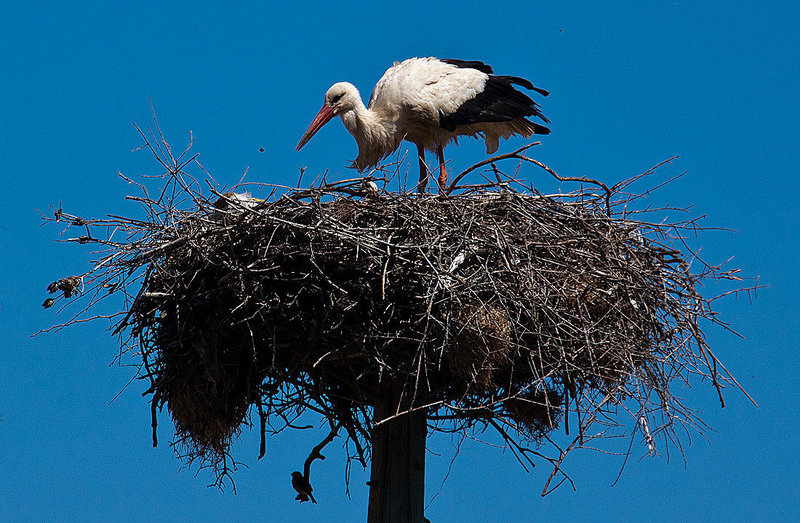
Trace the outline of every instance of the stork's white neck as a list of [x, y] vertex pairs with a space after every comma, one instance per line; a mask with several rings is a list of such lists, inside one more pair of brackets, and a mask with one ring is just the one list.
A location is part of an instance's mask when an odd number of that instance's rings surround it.
[[359, 96], [354, 103], [355, 107], [340, 114], [340, 118], [347, 129], [354, 137], [360, 146], [361, 143], [360, 138], [365, 132], [370, 130], [374, 127], [382, 125], [371, 109], [367, 108]]
[[383, 114], [383, 112], [367, 108], [359, 96], [353, 109], [343, 112], [340, 117], [344, 125], [355, 139], [359, 148], [358, 157], [353, 161], [353, 166], [361, 171], [374, 166], [384, 157], [396, 150], [402, 140], [395, 137], [396, 122], [388, 115]]

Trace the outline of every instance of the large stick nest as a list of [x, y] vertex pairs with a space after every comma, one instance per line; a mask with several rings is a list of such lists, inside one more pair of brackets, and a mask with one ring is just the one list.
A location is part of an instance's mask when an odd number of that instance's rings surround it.
[[[136, 197], [148, 213], [145, 219], [82, 220], [58, 210], [56, 219], [86, 228], [87, 234], [74, 241], [107, 245], [104, 257], [80, 280], [94, 288], [90, 305], [109, 294], [124, 292], [129, 299], [115, 328], [140, 357], [154, 408], [166, 405], [190, 457], [200, 456], [217, 464], [226, 457], [231, 441], [256, 405], [263, 424], [288, 426], [307, 408], [325, 415], [334, 429], [343, 428], [362, 463], [369, 449], [370, 411], [383, 382], [402, 380], [407, 408], [427, 408], [432, 429], [454, 432], [494, 427], [524, 460], [533, 452], [519, 442], [550, 440], [548, 434], [577, 411], [578, 436], [568, 450], [604, 433], [610, 422], [605, 416], [598, 432], [589, 427], [623, 403], [651, 451], [658, 433], [669, 439], [675, 421], [703, 427], [701, 422], [670, 393], [670, 383], [694, 373], [710, 377], [718, 391], [732, 378], [718, 373], [718, 362], [706, 345], [698, 322], [704, 318], [716, 321], [709, 302], [696, 289], [706, 275], [735, 279], [734, 275], [706, 265], [695, 275], [679, 249], [682, 230], [697, 228], [694, 222], [652, 224], [628, 213], [634, 198], [620, 185], [612, 189], [546, 196], [530, 190], [518, 192], [495, 171], [497, 183], [459, 189], [444, 197], [377, 190], [359, 180], [275, 191], [266, 200], [202, 191], [175, 160], [159, 195]], [[126, 239], [99, 239], [98, 228], [127, 231]], [[566, 452], [559, 447], [556, 470]]]

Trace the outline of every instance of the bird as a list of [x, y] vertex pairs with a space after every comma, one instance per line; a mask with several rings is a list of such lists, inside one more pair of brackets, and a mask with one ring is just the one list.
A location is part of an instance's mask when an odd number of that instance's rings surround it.
[[366, 107], [356, 87], [348, 82], [336, 82], [326, 92], [323, 105], [296, 147], [297, 152], [334, 116], [339, 116], [358, 144], [358, 155], [351, 166], [361, 172], [374, 167], [385, 157], [397, 150], [403, 139], [417, 146], [420, 173], [419, 192], [424, 194], [429, 174], [424, 156], [426, 150], [436, 153], [439, 163], [438, 185], [440, 193], [444, 192], [447, 176], [443, 149], [460, 136], [484, 137], [487, 155], [497, 151], [500, 137], [506, 139], [514, 135], [529, 137], [535, 134], [550, 134], [550, 128], [527, 119], [534, 116], [548, 125], [550, 121], [541, 113], [539, 104], [513, 86], [520, 86], [546, 96], [550, 92], [534, 86], [529, 80], [515, 76], [495, 75], [492, 67], [482, 62], [430, 57], [416, 57], [397, 62], [385, 72], [374, 88]]
[[313, 490], [309, 482], [300, 471], [295, 471], [291, 473], [293, 487], [298, 493], [295, 499], [301, 502], [306, 502], [310, 499], [315, 505], [317, 503], [312, 493]]

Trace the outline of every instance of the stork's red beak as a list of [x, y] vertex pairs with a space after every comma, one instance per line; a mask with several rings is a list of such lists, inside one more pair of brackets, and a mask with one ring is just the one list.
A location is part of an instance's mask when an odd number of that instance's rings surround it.
[[296, 147], [296, 151], [298, 151], [334, 116], [332, 109], [324, 104], [312, 122]]

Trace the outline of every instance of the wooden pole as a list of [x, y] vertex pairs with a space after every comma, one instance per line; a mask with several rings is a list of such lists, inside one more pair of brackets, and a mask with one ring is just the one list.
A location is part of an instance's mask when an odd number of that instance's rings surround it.
[[[368, 523], [421, 523], [425, 522], [424, 509], [425, 453], [427, 430], [426, 412], [421, 410], [413, 413], [401, 415], [373, 429], [372, 436], [372, 455], [368, 519]], [[409, 403], [402, 398], [402, 383], [391, 382], [386, 384], [374, 408], [374, 421], [386, 419], [407, 408]]]

